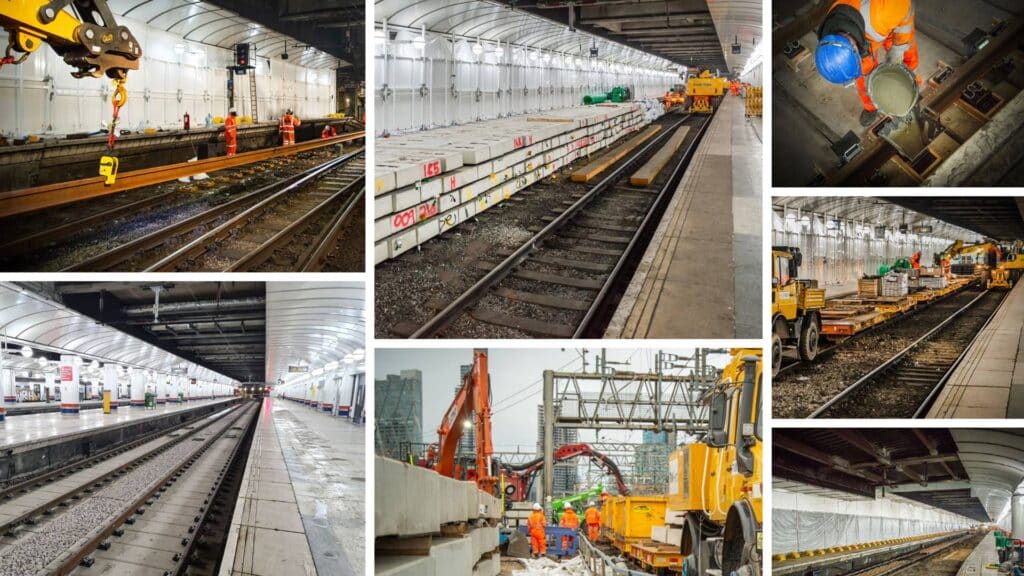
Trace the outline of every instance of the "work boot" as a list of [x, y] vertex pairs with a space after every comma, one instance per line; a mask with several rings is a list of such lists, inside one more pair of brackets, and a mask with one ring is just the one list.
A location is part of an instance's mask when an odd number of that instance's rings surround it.
[[877, 110], [871, 111], [863, 110], [860, 116], [860, 122], [861, 126], [865, 127], [869, 127], [877, 120], [878, 114]]

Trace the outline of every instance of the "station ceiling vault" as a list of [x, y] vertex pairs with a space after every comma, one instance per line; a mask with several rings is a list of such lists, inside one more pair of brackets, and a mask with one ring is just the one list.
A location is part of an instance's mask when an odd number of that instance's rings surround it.
[[967, 195], [950, 197], [894, 197], [885, 199], [891, 202], [956, 225], [999, 241], [1010, 241], [1024, 239], [1024, 198], [1004, 197], [984, 197]]
[[801, 491], [802, 484], [813, 493], [826, 489], [870, 498], [882, 491], [901, 496], [982, 522], [998, 521], [1008, 505], [1011, 496], [1024, 480], [1024, 449], [1020, 448], [1024, 435], [1021, 430], [944, 429], [775, 429], [773, 438], [775, 449], [773, 472], [791, 491]]

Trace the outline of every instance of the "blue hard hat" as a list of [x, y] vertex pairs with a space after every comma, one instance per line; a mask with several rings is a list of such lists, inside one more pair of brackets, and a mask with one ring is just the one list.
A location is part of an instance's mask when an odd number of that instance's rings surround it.
[[815, 62], [818, 70], [822, 77], [832, 83], [839, 84], [846, 84], [862, 76], [861, 60], [856, 47], [850, 39], [840, 34], [829, 34], [822, 38], [818, 43], [815, 55]]

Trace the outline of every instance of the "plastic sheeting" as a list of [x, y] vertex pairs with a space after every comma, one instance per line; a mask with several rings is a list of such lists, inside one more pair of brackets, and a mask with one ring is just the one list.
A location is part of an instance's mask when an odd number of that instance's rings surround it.
[[953, 531], [977, 525], [973, 520], [896, 496], [888, 496], [884, 498], [843, 500], [810, 494], [804, 494], [776, 488], [773, 492], [772, 535], [772, 554], [785, 554], [790, 552], [822, 549], [831, 547]]

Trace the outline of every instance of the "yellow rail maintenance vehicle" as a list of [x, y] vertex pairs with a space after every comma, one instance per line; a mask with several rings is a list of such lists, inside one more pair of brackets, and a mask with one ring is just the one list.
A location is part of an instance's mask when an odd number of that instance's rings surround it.
[[732, 349], [732, 362], [723, 371], [721, 379], [704, 397], [710, 408], [708, 431], [702, 440], [679, 448], [669, 458], [670, 479], [666, 520], [668, 532], [684, 557], [684, 573], [703, 575], [716, 568], [722, 575], [757, 576], [761, 575], [762, 537], [762, 484], [763, 464], [762, 453], [763, 429], [761, 424], [763, 351], [759, 349]]
[[1024, 259], [1018, 251], [1006, 254], [1005, 259], [996, 266], [991, 272], [991, 277], [987, 284], [987, 289], [1003, 289], [1007, 290], [1011, 289], [1024, 273]]
[[802, 263], [802, 255], [798, 247], [773, 246], [772, 251], [773, 274], [772, 279], [772, 366], [773, 376], [780, 370], [784, 345], [796, 345], [801, 360], [812, 361], [817, 357], [821, 332], [821, 311], [825, 305], [825, 289], [818, 288], [816, 280], [798, 278], [799, 268]]
[[713, 112], [715, 104], [725, 93], [729, 83], [725, 78], [713, 77], [708, 69], [698, 75], [690, 76], [687, 81], [687, 87], [686, 94], [691, 98], [690, 113], [709, 114]]

